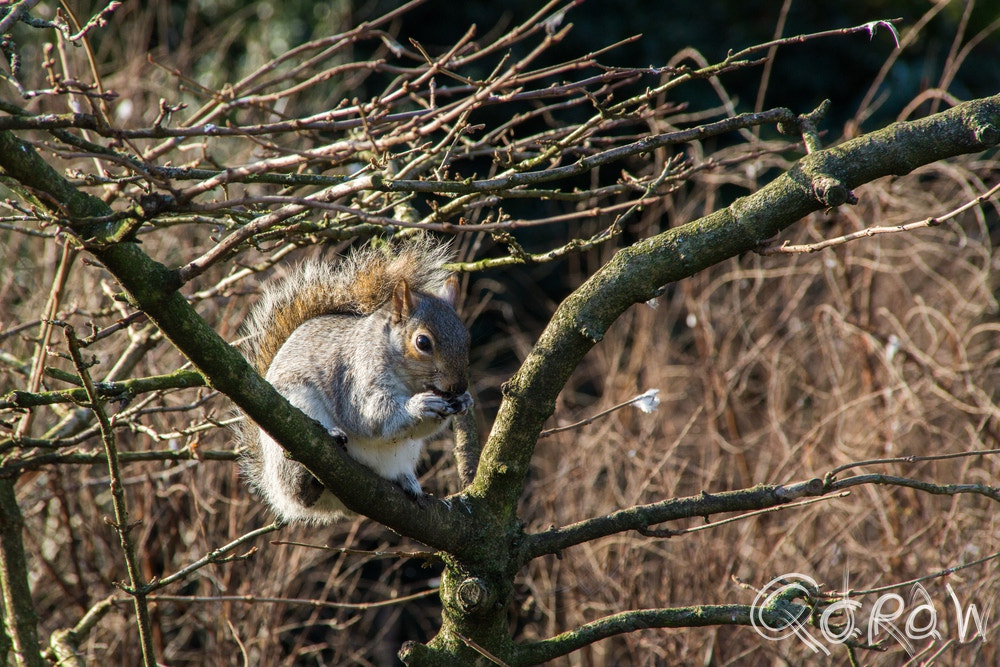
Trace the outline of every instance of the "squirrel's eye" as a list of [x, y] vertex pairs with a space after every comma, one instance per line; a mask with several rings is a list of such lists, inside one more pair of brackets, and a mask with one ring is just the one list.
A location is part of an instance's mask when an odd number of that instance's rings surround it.
[[415, 347], [421, 352], [430, 354], [433, 350], [433, 342], [429, 336], [421, 333], [415, 336], [414, 341]]

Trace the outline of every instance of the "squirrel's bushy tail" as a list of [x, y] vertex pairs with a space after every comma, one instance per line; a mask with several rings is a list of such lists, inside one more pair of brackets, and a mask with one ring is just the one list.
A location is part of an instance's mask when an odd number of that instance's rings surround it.
[[441, 266], [453, 258], [450, 246], [425, 235], [418, 235], [398, 244], [379, 247], [365, 245], [336, 262], [309, 260], [295, 267], [288, 276], [264, 290], [261, 298], [251, 312], [244, 326], [244, 353], [261, 375], [265, 374], [280, 347], [296, 328], [310, 319], [325, 314], [343, 313], [363, 316], [375, 311], [391, 297], [396, 286], [404, 280], [416, 291], [438, 294], [450, 273]]

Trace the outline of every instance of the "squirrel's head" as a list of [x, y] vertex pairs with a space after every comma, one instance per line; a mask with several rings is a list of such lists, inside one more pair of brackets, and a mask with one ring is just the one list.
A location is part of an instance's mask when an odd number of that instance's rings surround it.
[[457, 290], [457, 281], [453, 275], [446, 282], [440, 294], [435, 295], [414, 291], [405, 281], [401, 281], [394, 289], [390, 307], [393, 326], [402, 337], [403, 366], [414, 391], [431, 391], [452, 399], [467, 391], [469, 333], [459, 318], [454, 307]]

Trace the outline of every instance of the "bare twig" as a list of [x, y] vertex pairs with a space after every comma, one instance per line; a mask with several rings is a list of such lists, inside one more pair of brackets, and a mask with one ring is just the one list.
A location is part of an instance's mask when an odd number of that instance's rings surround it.
[[946, 568], [918, 577], [907, 580], [869, 589], [850, 589], [842, 591], [834, 591], [824, 594], [831, 598], [857, 597], [865, 595], [874, 595], [898, 589], [909, 588], [918, 583], [935, 579], [946, 577], [959, 571], [980, 565], [1000, 558], [1000, 552], [996, 552], [985, 557], [958, 565]]
[[249, 532], [225, 545], [214, 550], [174, 573], [149, 583], [146, 588], [147, 593], [157, 590], [173, 583], [184, 580], [194, 572], [210, 564], [224, 562], [236, 559], [245, 559], [249, 557], [256, 551], [255, 547], [242, 556], [233, 557], [225, 555], [240, 546], [261, 536], [279, 530], [283, 525], [279, 522], [274, 522], [263, 527]]
[[[32, 363], [31, 373], [28, 384], [28, 393], [37, 392], [40, 386], [53, 331], [53, 324], [62, 299], [71, 268], [78, 251], [69, 239], [65, 239], [62, 248], [62, 253], [56, 274], [52, 283], [41, 324], [41, 330]], [[27, 412], [18, 425], [17, 433], [20, 437], [29, 433], [34, 412]]]
[[74, 365], [84, 384], [89, 402], [89, 408], [94, 412], [100, 426], [110, 477], [114, 511], [114, 521], [108, 521], [118, 532], [130, 583], [119, 585], [132, 597], [136, 616], [144, 664], [148, 667], [155, 667], [156, 663], [149, 609], [146, 599], [147, 588], [138, 565], [136, 544], [130, 534], [137, 524], [130, 523], [124, 490], [122, 486], [116, 439], [111, 419], [107, 416], [89, 372], [89, 366], [82, 358], [80, 345], [72, 326], [66, 324], [63, 328]]
[[785, 242], [775, 247], [769, 242], [765, 243], [756, 251], [760, 254], [765, 255], [785, 253], [812, 253], [863, 238], [869, 238], [877, 235], [907, 232], [922, 228], [938, 226], [973, 208], [980, 206], [984, 203], [996, 197], [1000, 189], [999, 183], [977, 197], [942, 215], [927, 218], [923, 220], [894, 226], [877, 226], [871, 227], [816, 243], [795, 245]]
[[660, 402], [656, 396], [660, 390], [657, 389], [648, 391], [600, 412], [583, 420], [564, 426], [544, 430], [539, 434], [539, 438], [543, 438], [561, 432], [576, 429], [594, 422], [594, 421], [630, 405], [641, 404], [650, 406], [642, 408], [644, 412], [652, 412]]
[[305, 543], [292, 541], [272, 540], [271, 544], [303, 547], [311, 549], [318, 549], [346, 555], [354, 555], [380, 559], [387, 558], [391, 559], [412, 558], [433, 562], [440, 561], [440, 553], [428, 551], [372, 551]]
[[988, 450], [975, 450], [935, 455], [907, 456], [895, 457], [851, 462], [835, 468], [828, 472], [825, 479], [832, 482], [840, 473], [853, 468], [865, 466], [890, 464], [895, 463], [913, 463], [940, 460], [944, 460], [982, 456], [1000, 455], [1000, 449], [990, 449]]
[[361, 611], [398, 605], [433, 596], [439, 593], [437, 588], [407, 595], [403, 595], [389, 599], [375, 602], [357, 603], [336, 602], [306, 598], [270, 597], [266, 596], [246, 595], [191, 596], [156, 594], [149, 596], [150, 601], [198, 603], [239, 602], [250, 604], [289, 604], [317, 608], [357, 610]]

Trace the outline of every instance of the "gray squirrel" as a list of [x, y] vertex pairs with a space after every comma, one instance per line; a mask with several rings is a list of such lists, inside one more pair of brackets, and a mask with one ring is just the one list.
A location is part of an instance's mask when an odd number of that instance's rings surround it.
[[[415, 473], [424, 440], [441, 430], [452, 415], [463, 413], [473, 402], [467, 390], [469, 334], [454, 309], [458, 280], [441, 266], [451, 257], [448, 246], [419, 235], [391, 250], [365, 246], [334, 264], [313, 260], [300, 265], [284, 279], [267, 285], [245, 324], [245, 354], [261, 374], [294, 405], [319, 422], [346, 448], [347, 453], [419, 500], [424, 496]], [[243, 472], [249, 483], [282, 520], [327, 523], [350, 514], [341, 501], [280, 447], [266, 432], [245, 420], [238, 433], [243, 453]]]

